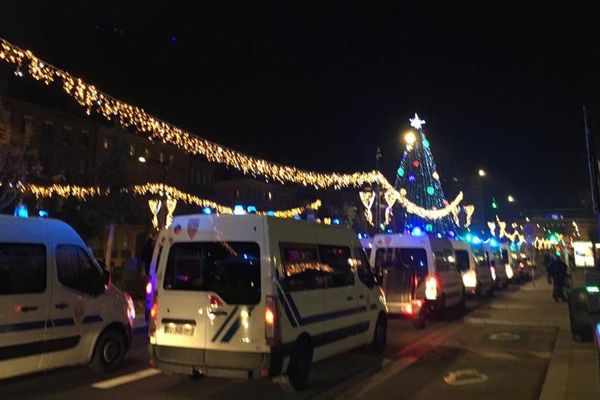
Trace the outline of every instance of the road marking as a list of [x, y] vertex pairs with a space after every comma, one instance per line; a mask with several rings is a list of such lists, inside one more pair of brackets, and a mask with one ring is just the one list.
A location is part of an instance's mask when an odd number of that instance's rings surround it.
[[463, 369], [459, 370], [453, 371], [444, 376], [444, 382], [450, 385], [458, 386], [481, 383], [489, 380], [488, 376], [474, 369]]
[[501, 332], [497, 333], [494, 333], [489, 336], [490, 341], [491, 340], [498, 341], [516, 341], [520, 339], [520, 336], [517, 334], [509, 332]]
[[405, 357], [395, 361], [387, 368], [370, 379], [368, 384], [359, 391], [355, 393], [352, 397], [355, 398], [362, 398], [370, 391], [374, 389], [390, 378], [397, 373], [415, 363], [419, 359], [416, 357]]
[[147, 378], [161, 373], [158, 369], [150, 368], [143, 370], [139, 371], [126, 375], [99, 382], [92, 384], [92, 387], [98, 389], [109, 389], [118, 386], [126, 384], [139, 380]]

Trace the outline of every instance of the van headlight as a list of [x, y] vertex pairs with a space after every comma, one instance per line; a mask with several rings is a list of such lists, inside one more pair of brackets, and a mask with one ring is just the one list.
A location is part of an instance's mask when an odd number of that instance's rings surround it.
[[466, 287], [473, 288], [477, 286], [477, 280], [475, 272], [476, 271], [470, 270], [466, 272], [465, 272], [462, 277], [464, 286]]

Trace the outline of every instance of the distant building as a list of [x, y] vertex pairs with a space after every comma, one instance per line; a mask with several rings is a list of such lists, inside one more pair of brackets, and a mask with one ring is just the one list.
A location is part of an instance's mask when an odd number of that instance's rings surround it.
[[302, 201], [296, 188], [289, 187], [278, 184], [273, 184], [253, 179], [246, 178], [242, 179], [217, 181], [214, 185], [214, 190], [216, 197], [222, 203], [229, 206], [240, 205], [246, 207], [250, 205], [264, 211], [291, 208], [303, 205]]
[[[29, 139], [29, 146], [37, 149], [39, 165], [35, 171], [29, 171], [28, 182], [42, 184], [56, 183], [89, 186], [99, 185], [99, 171], [103, 157], [115, 150], [116, 142], [120, 142], [120, 151], [124, 151], [125, 165], [122, 171], [123, 181], [132, 184], [141, 184], [149, 182], [162, 182], [189, 193], [204, 197], [213, 197], [215, 166], [200, 157], [186, 154], [172, 146], [154, 142], [143, 136], [123, 130], [121, 127], [97, 118], [69, 113], [12, 97], [0, 94], [0, 122], [9, 127], [8, 135], [26, 135]], [[140, 201], [132, 217], [138, 223], [116, 226], [113, 235], [113, 247], [105, 253], [111, 266], [123, 266], [140, 251], [137, 247], [148, 228], [150, 215], [146, 201]], [[63, 203], [62, 198], [49, 201], [45, 199], [44, 204], [52, 216], [60, 215]], [[106, 249], [105, 238], [92, 243], [100, 258]], [[0, 138], [0, 143], [5, 142], [10, 138]], [[145, 162], [140, 162], [139, 157], [144, 157]]]

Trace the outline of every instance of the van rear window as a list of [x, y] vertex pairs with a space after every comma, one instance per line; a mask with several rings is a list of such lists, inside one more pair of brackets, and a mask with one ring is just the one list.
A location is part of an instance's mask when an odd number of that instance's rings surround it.
[[260, 300], [260, 250], [257, 243], [245, 242], [193, 242], [189, 243], [174, 243], [169, 250], [163, 286], [165, 290], [194, 291], [205, 291], [217, 293], [227, 304], [257, 304]]

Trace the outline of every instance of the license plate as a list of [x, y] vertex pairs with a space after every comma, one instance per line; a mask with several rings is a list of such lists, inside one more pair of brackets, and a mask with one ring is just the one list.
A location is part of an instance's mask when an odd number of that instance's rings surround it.
[[165, 334], [172, 334], [186, 336], [193, 336], [194, 334], [194, 327], [190, 325], [173, 324], [169, 324], [164, 326], [164, 330]]

